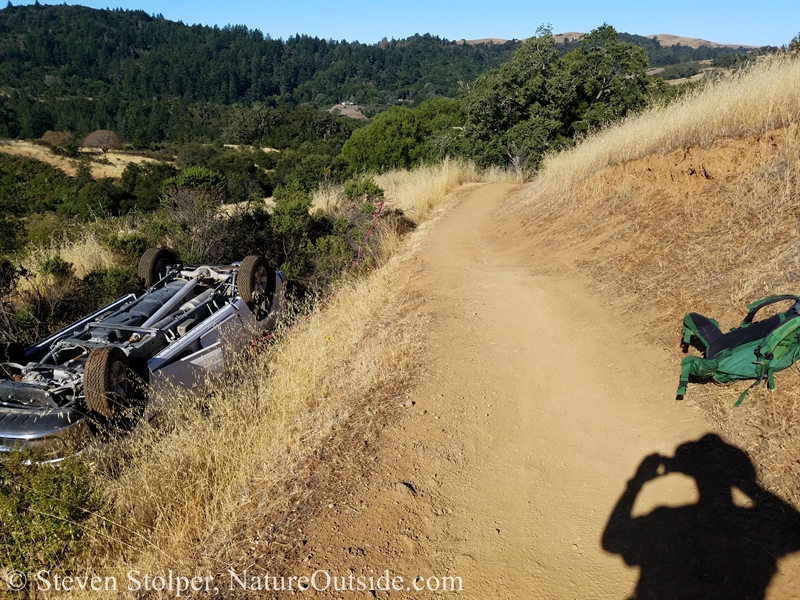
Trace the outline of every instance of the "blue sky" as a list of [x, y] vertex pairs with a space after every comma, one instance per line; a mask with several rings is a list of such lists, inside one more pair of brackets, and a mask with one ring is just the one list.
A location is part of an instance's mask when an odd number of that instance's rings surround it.
[[[298, 33], [332, 39], [374, 43], [383, 38], [403, 38], [418, 33], [429, 33], [453, 40], [491, 37], [508, 39], [529, 37], [543, 23], [551, 24], [555, 33], [571, 31], [585, 32], [605, 22], [622, 31], [644, 35], [663, 33], [702, 38], [717, 42], [753, 45], [784, 45], [800, 32], [800, 0], [641, 0], [617, 1], [595, 0], [490, 0], [306, 0], [284, 1], [247, 0], [107, 0], [99, 1], [87, 0], [75, 3], [96, 8], [118, 8], [141, 9], [152, 14], [159, 13], [172, 20], [209, 25], [243, 24], [276, 38], [283, 38]], [[11, 0], [14, 5], [33, 3], [27, 1]]]

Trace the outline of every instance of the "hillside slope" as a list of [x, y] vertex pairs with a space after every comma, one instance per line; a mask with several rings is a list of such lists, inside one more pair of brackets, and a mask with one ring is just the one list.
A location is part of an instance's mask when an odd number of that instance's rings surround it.
[[[740, 409], [731, 407], [746, 383], [731, 386], [691, 385], [685, 402], [674, 400], [681, 356], [678, 343], [682, 314], [690, 309], [718, 317], [724, 329], [739, 322], [745, 302], [774, 293], [800, 292], [797, 223], [800, 218], [800, 100], [796, 61], [770, 63], [666, 109], [654, 110], [549, 161], [540, 177], [516, 190], [496, 186], [468, 190], [413, 250], [419, 274], [401, 293], [423, 293], [429, 299], [420, 313], [432, 319], [425, 335], [424, 382], [399, 401], [404, 411], [394, 427], [381, 434], [378, 454], [367, 475], [318, 506], [300, 528], [303, 538], [279, 573], [304, 574], [319, 568], [337, 574], [402, 576], [406, 584], [419, 575], [440, 585], [445, 577], [460, 577], [465, 598], [606, 598], [661, 596], [795, 598], [800, 587], [800, 462], [800, 377], [793, 370], [780, 373], [775, 393], [755, 390]], [[629, 511], [653, 528], [636, 534], [620, 525]], [[731, 484], [715, 497], [707, 484], [727, 471]], [[656, 451], [672, 466], [658, 472], [646, 457]], [[408, 584], [399, 597], [419, 597]]]
[[[402, 577], [402, 584], [388, 595], [377, 587], [373, 597], [425, 598], [413, 586], [452, 586], [466, 598], [628, 598], [636, 585], [643, 598], [652, 577], [660, 581], [659, 593], [671, 598], [693, 588], [695, 597], [762, 597], [766, 584], [753, 575], [765, 561], [741, 539], [740, 531], [757, 540], [776, 524], [754, 515], [755, 524], [733, 519], [721, 533], [711, 527], [692, 533], [675, 517], [653, 511], [657, 506], [687, 507], [699, 521], [713, 523], [720, 513], [698, 504], [698, 488], [722, 466], [710, 455], [694, 456], [682, 473], [672, 473], [643, 485], [633, 505], [633, 516], [664, 515], [659, 534], [648, 535], [644, 555], [625, 554], [630, 565], [641, 565], [640, 574], [615, 554], [638, 543], [634, 534], [617, 542], [615, 505], [652, 452], [671, 458], [682, 443], [693, 449], [710, 427], [694, 406], [674, 402], [673, 352], [653, 346], [637, 335], [637, 318], [615, 314], [603, 297], [586, 285], [568, 244], [543, 251], [541, 238], [502, 218], [501, 207], [514, 197], [508, 184], [468, 189], [410, 249], [416, 275], [398, 294], [427, 299], [418, 312], [431, 320], [425, 332], [424, 375], [419, 385], [397, 399], [401, 412], [377, 440], [377, 455], [361, 478], [320, 502], [296, 528], [302, 539], [280, 565], [257, 552], [247, 557], [251, 572], [309, 576], [319, 569], [336, 577]], [[784, 557], [774, 548], [778, 570], [765, 597], [775, 600], [790, 597], [800, 584], [800, 554]], [[778, 533], [789, 548], [800, 549], [791, 521]], [[766, 501], [751, 489], [736, 498], [737, 506]], [[697, 582], [692, 565], [702, 565], [704, 581]], [[318, 597], [342, 597], [333, 587]]]
[[311, 103], [320, 108], [348, 99], [365, 104], [393, 105], [397, 99], [423, 99], [442, 95], [452, 97], [458, 92], [459, 81], [469, 81], [506, 60], [520, 43], [465, 45], [424, 34], [379, 45], [321, 39], [301, 34], [282, 41], [242, 25], [231, 25], [223, 28], [184, 24], [135, 10], [99, 10], [77, 6], [9, 6], [0, 10], [0, 79], [3, 87], [45, 96], [90, 96], [101, 98], [110, 94], [127, 101], [176, 98], [189, 102], [235, 103], [272, 100], [285, 104]]
[[[646, 317], [640, 332], [663, 348], [677, 348], [683, 314], [692, 311], [718, 318], [724, 330], [740, 323], [747, 303], [772, 294], [800, 292], [800, 257], [797, 252], [800, 199], [800, 60], [769, 61], [739, 77], [723, 82], [666, 109], [655, 109], [593, 138], [571, 152], [547, 160], [542, 175], [521, 193], [509, 218], [523, 218], [532, 235], [547, 249], [571, 247], [574, 264], [623, 311]], [[706, 412], [714, 423], [754, 457], [764, 481], [800, 507], [800, 378], [794, 370], [777, 374], [774, 394], [760, 387], [752, 392], [743, 407], [731, 408], [745, 386], [744, 382], [727, 387], [691, 385], [686, 399]], [[681, 355], [675, 354], [673, 374], [677, 381]]]
[[[0, 153], [31, 158], [44, 162], [63, 171], [68, 175], [74, 177], [78, 170], [78, 161], [51, 152], [48, 147], [29, 142], [17, 140], [0, 140]], [[96, 179], [109, 177], [116, 179], [120, 178], [128, 164], [133, 163], [140, 164], [148, 162], [158, 162], [153, 159], [133, 154], [113, 151], [102, 154], [98, 151], [83, 150], [83, 155], [89, 159], [88, 164], [92, 177]], [[103, 162], [96, 162], [91, 159], [97, 159]]]
[[670, 34], [661, 33], [652, 35], [644, 36], [659, 42], [663, 46], [673, 46], [678, 45], [687, 46], [691, 48], [698, 48], [702, 46], [706, 46], [710, 48], [755, 48], [753, 46], [730, 44], [714, 42], [699, 38], [692, 38]]

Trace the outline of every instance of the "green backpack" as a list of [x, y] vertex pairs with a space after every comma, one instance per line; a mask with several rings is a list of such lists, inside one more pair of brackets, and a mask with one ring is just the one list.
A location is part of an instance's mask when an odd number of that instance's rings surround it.
[[[728, 333], [722, 333], [716, 320], [694, 313], [688, 313], [683, 320], [683, 343], [685, 353], [690, 343], [697, 343], [704, 351], [704, 358], [693, 356], [684, 357], [681, 364], [681, 376], [677, 393], [678, 399], [683, 399], [690, 376], [703, 379], [712, 378], [721, 384], [744, 379], [757, 379], [754, 383], [743, 392], [734, 406], [740, 406], [749, 390], [766, 378], [769, 390], [774, 389], [774, 374], [794, 364], [800, 356], [800, 296], [780, 295], [765, 298], [747, 305], [748, 313], [739, 327], [731, 329]], [[792, 300], [796, 303], [788, 310], [757, 322], [752, 321], [759, 310], [769, 305], [786, 300]]]

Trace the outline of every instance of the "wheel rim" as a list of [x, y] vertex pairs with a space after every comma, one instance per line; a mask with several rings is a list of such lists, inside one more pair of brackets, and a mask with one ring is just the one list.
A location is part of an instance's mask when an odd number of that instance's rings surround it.
[[253, 277], [253, 290], [261, 293], [265, 293], [267, 289], [268, 281], [268, 272], [267, 268], [263, 266], [259, 266], [255, 271]]
[[127, 376], [127, 370], [125, 365], [118, 361], [112, 363], [109, 381], [109, 394], [112, 400], [119, 402], [127, 398], [129, 384]]

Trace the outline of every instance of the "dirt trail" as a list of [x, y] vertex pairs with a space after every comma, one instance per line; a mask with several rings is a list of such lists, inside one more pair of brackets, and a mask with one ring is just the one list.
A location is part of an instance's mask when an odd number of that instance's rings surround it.
[[[709, 429], [699, 413], [673, 399], [677, 377], [675, 356], [637, 341], [634, 330], [604, 305], [603, 299], [588, 292], [569, 269], [537, 259], [519, 231], [499, 223], [498, 209], [513, 186], [499, 184], [477, 187], [448, 209], [414, 251], [420, 274], [412, 286], [431, 297], [425, 308], [432, 316], [423, 384], [408, 393], [401, 422], [385, 432], [369, 482], [343, 501], [328, 505], [309, 527], [303, 571], [324, 569], [333, 575], [379, 575], [387, 569], [409, 582], [415, 575], [462, 577], [465, 598], [626, 598], [632, 594], [640, 572], [601, 548], [601, 539], [612, 509], [644, 457], [655, 452], [671, 456], [679, 444], [700, 438]], [[646, 514], [658, 505], [678, 506], [697, 502], [698, 494], [694, 481], [673, 473], [646, 484], [634, 507], [634, 514]], [[800, 585], [786, 559], [771, 588], [769, 598], [791, 598]], [[429, 592], [376, 592], [375, 597], [431, 597]]]

